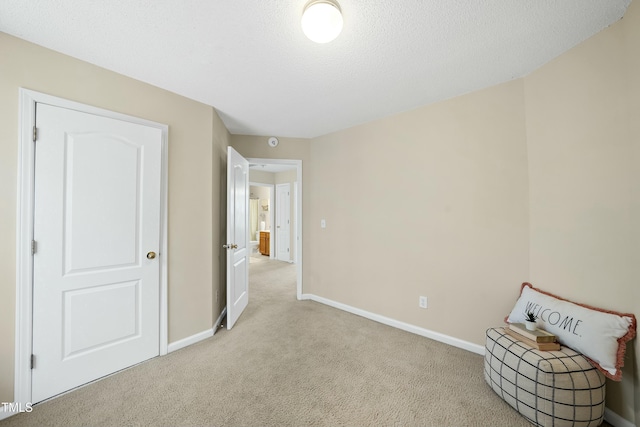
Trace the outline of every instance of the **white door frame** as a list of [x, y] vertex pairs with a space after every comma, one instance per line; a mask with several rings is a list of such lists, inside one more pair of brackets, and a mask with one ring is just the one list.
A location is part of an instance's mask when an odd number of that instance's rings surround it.
[[35, 145], [33, 138], [35, 123], [35, 107], [37, 102], [157, 128], [162, 131], [160, 247], [160, 337], [159, 354], [166, 355], [168, 349], [167, 272], [168, 257], [167, 244], [168, 136], [168, 126], [158, 123], [90, 106], [26, 89], [20, 88], [19, 119], [18, 177], [16, 228], [16, 295], [14, 385], [14, 402], [25, 404], [31, 401], [32, 391], [30, 358], [31, 360], [33, 326], [32, 322], [33, 306], [33, 264], [32, 247], [34, 215]]
[[[276, 209], [275, 222], [276, 227], [275, 232], [275, 243], [276, 241], [275, 250], [276, 254], [275, 258], [281, 261], [289, 262], [293, 262], [293, 258], [294, 258], [291, 247], [292, 233], [290, 222], [291, 222], [291, 207], [292, 199], [291, 195], [292, 189], [291, 183], [287, 182], [285, 183], [279, 183], [275, 185], [276, 191], [276, 200], [275, 205]], [[282, 241], [281, 234], [282, 224], [278, 224], [278, 222], [281, 217], [279, 211], [282, 195], [281, 193], [285, 187], [289, 195], [283, 196], [288, 198], [288, 203], [286, 215], [288, 219], [287, 229], [288, 241], [286, 247], [288, 248], [287, 259], [281, 259], [280, 256], [281, 245]]]
[[295, 253], [294, 260], [299, 261], [296, 263], [297, 281], [296, 299], [302, 300], [302, 291], [303, 287], [302, 270], [303, 259], [302, 254], [302, 226], [303, 222], [302, 211], [302, 160], [280, 159], [256, 158], [246, 158], [251, 163], [265, 164], [286, 165], [295, 166], [297, 174], [296, 179], [297, 184], [295, 198], [296, 207], [294, 216], [297, 220], [295, 227], [295, 245], [294, 243]]
[[[298, 239], [296, 234], [293, 240], [294, 244], [293, 251], [293, 262], [297, 264], [300, 260], [297, 256]], [[298, 183], [297, 181], [293, 183], [293, 188], [292, 197], [294, 205], [297, 206]], [[294, 211], [294, 224], [298, 224], [298, 210], [297, 207]]]

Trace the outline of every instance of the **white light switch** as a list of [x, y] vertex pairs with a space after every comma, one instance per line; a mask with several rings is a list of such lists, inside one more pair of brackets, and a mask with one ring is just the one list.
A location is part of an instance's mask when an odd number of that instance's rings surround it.
[[322, 219], [320, 224], [321, 228], [324, 228], [322, 229], [326, 228], [326, 223], [325, 219]]

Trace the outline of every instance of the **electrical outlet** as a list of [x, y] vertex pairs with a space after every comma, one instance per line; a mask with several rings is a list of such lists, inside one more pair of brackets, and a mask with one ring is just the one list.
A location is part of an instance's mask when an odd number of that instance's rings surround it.
[[427, 308], [427, 297], [425, 296], [420, 296], [419, 299], [419, 307], [422, 308]]

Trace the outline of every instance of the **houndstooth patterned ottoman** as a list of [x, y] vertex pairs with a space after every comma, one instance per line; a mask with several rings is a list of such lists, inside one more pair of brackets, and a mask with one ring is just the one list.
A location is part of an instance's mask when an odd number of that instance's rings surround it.
[[487, 330], [484, 368], [486, 381], [499, 396], [533, 424], [544, 427], [584, 427], [599, 426], [603, 421], [605, 406], [605, 377], [580, 354], [563, 345], [559, 351], [540, 351], [506, 334], [503, 328], [492, 328]]

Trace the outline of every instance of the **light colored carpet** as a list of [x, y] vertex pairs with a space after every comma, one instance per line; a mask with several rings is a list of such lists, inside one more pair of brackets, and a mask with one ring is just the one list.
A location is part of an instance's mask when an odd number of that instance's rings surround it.
[[0, 422], [1, 427], [26, 426], [337, 426], [530, 426], [527, 422], [497, 396], [486, 384], [483, 377], [483, 358], [478, 355], [393, 328], [310, 301], [295, 301], [295, 265], [264, 259], [251, 264], [250, 304], [232, 331], [220, 330], [211, 338], [163, 357], [159, 357], [59, 397], [35, 406], [33, 412], [16, 415]]

